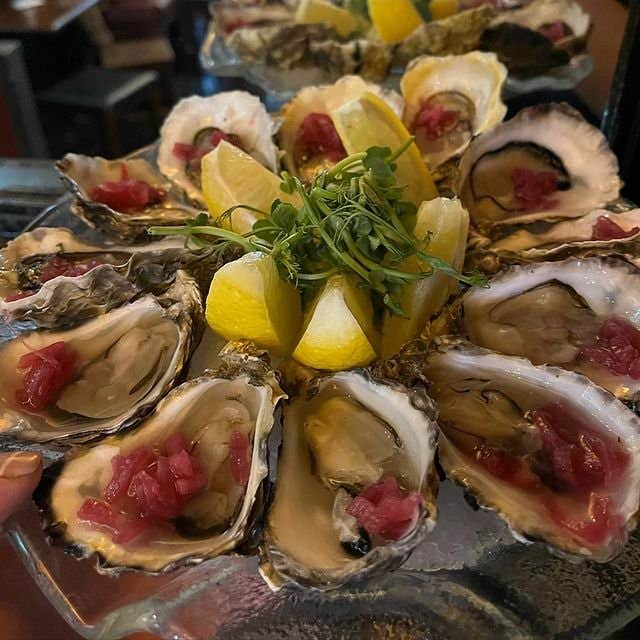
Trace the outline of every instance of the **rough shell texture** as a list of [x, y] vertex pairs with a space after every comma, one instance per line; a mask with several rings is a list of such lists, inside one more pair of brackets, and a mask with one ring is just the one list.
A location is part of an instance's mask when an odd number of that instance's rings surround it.
[[[122, 159], [110, 161], [99, 157], [90, 157], [70, 153], [56, 163], [56, 167], [64, 183], [75, 198], [72, 211], [90, 226], [96, 228], [117, 240], [125, 242], [143, 242], [151, 240], [146, 231], [149, 226], [156, 224], [182, 224], [196, 215], [197, 211], [180, 200], [171, 190], [171, 185], [144, 159]], [[158, 204], [153, 204], [140, 211], [122, 212], [114, 210], [109, 206], [92, 199], [91, 192], [94, 187], [106, 181], [118, 181], [122, 179], [122, 166], [127, 168], [129, 178], [143, 181], [166, 192], [166, 198]]]
[[202, 192], [188, 177], [185, 172], [185, 162], [176, 157], [173, 152], [175, 143], [192, 144], [197, 133], [206, 128], [217, 128], [228, 134], [234, 134], [238, 137], [244, 150], [271, 171], [276, 172], [278, 167], [278, 151], [272, 140], [274, 124], [261, 101], [255, 96], [243, 91], [222, 92], [209, 97], [194, 96], [180, 100], [174, 107], [162, 126], [160, 133], [161, 140], [158, 155], [158, 165], [161, 171], [165, 175], [183, 190], [191, 200], [198, 203], [203, 202]]
[[[536, 408], [550, 402], [560, 402], [578, 414], [584, 416], [595, 430], [614, 438], [618, 438], [631, 457], [629, 468], [616, 497], [616, 513], [623, 518], [622, 532], [624, 537], [636, 527], [640, 500], [640, 419], [610, 394], [578, 374], [547, 366], [534, 366], [525, 359], [501, 355], [470, 345], [444, 339], [427, 359], [425, 372], [433, 383], [449, 380], [464, 381], [466, 385], [474, 376], [485, 381], [493, 381], [493, 389], [505, 389], [508, 394], [517, 394], [520, 409]], [[623, 542], [612, 537], [599, 546], [590, 547], [550, 520], [543, 506], [536, 501], [536, 497], [499, 480], [481, 467], [471, 463], [447, 436], [446, 426], [440, 440], [439, 459], [447, 475], [460, 484], [466, 487], [481, 506], [495, 511], [509, 524], [515, 537], [522, 541], [543, 540], [554, 548], [575, 556], [605, 562], [619, 552]]]
[[[37, 497], [42, 509], [45, 529], [52, 539], [59, 541], [78, 557], [97, 556], [99, 573], [115, 575], [125, 570], [137, 569], [150, 573], [165, 573], [187, 565], [192, 565], [222, 554], [231, 552], [253, 535], [253, 525], [261, 516], [264, 506], [264, 483], [268, 475], [268, 457], [267, 440], [274, 423], [274, 412], [279, 401], [285, 397], [272, 370], [263, 362], [250, 358], [239, 358], [224, 364], [222, 368], [186, 382], [169, 393], [135, 431], [106, 439], [98, 445], [75, 450], [55, 473], [52, 484]], [[84, 499], [89, 496], [101, 498], [102, 489], [111, 478], [111, 458], [119, 453], [128, 452], [140, 446], [157, 446], [178, 431], [188, 440], [202, 428], [215, 429], [215, 423], [206, 423], [212, 416], [212, 408], [223, 403], [225, 398], [244, 403], [253, 421], [253, 438], [250, 475], [237, 511], [226, 529], [192, 537], [184, 536], [179, 530], [162, 532], [151, 539], [125, 546], [113, 542], [110, 536], [80, 523], [76, 514]], [[82, 495], [77, 491], [80, 485], [86, 488]]]
[[[581, 216], [618, 198], [621, 184], [618, 174], [618, 162], [601, 131], [586, 122], [578, 112], [566, 103], [541, 105], [523, 109], [513, 118], [478, 137], [468, 147], [461, 159], [455, 190], [470, 213], [474, 223], [481, 227], [497, 224], [526, 222], [539, 219], [572, 218]], [[553, 194], [553, 204], [544, 210], [531, 213], [515, 212], [501, 220], [484, 220], [478, 217], [474, 199], [467, 191], [471, 191], [469, 184], [476, 165], [485, 155], [500, 151], [511, 144], [535, 145], [560, 160], [569, 178], [570, 188]]]
[[[279, 586], [286, 580], [320, 589], [330, 589], [395, 567], [400, 564], [435, 524], [437, 479], [433, 465], [438, 430], [435, 421], [435, 407], [421, 388], [409, 389], [397, 381], [375, 379], [368, 371], [350, 371], [311, 381], [284, 411], [283, 444], [279, 461], [275, 497], [267, 518], [262, 573], [272, 586]], [[304, 413], [311, 402], [325, 392], [336, 390], [378, 416], [392, 428], [416, 467], [419, 479], [411, 488], [421, 492], [424, 500], [419, 521], [400, 540], [376, 547], [360, 558], [350, 556], [341, 548], [331, 522], [331, 512], [326, 503], [333, 500], [333, 495], [314, 474], [304, 432]]]

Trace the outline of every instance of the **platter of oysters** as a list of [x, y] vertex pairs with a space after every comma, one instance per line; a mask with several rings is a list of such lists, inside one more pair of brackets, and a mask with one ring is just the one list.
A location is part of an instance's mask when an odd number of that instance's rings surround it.
[[[435, 540], [471, 535], [492, 523], [492, 543], [579, 582], [586, 574], [636, 558], [632, 540], [640, 505], [640, 257], [640, 211], [622, 199], [617, 161], [601, 132], [565, 103], [528, 107], [506, 122], [502, 93], [508, 72], [495, 53], [474, 51], [459, 55], [418, 57], [409, 65], [397, 93], [355, 76], [303, 89], [276, 114], [269, 114], [258, 98], [240, 91], [183, 99], [168, 115], [155, 146], [116, 161], [68, 153], [56, 166], [69, 193], [54, 215], [5, 246], [0, 253], [0, 449], [39, 449], [51, 463], [36, 496], [42, 529], [35, 537], [16, 526], [13, 536], [29, 552], [47, 541], [81, 559], [111, 582], [135, 574], [164, 588], [146, 602], [165, 626], [144, 626], [140, 611], [126, 631], [144, 628], [182, 638], [154, 607], [164, 599], [196, 601], [202, 584], [212, 602], [233, 617], [236, 605], [263, 610], [294, 599], [296, 607], [393, 594], [428, 593], [427, 572], [485, 562], [483, 551], [461, 542], [444, 564]], [[512, 629], [513, 614], [492, 609], [487, 629]], [[100, 632], [108, 638], [125, 631], [110, 618]], [[430, 604], [454, 597], [453, 580]], [[549, 637], [541, 622], [526, 637]], [[497, 550], [484, 567], [500, 567]]]
[[458, 55], [474, 51], [493, 51], [509, 71], [507, 90], [512, 96], [543, 90], [570, 90], [592, 73], [593, 61], [586, 48], [592, 25], [591, 17], [576, 0], [389, 0], [282, 0], [251, 2], [229, 2], [222, 0], [212, 4], [209, 32], [201, 48], [200, 58], [204, 69], [216, 76], [243, 77], [279, 100], [287, 100], [299, 89], [310, 84], [329, 83], [346, 74], [357, 74], [368, 80], [395, 88], [410, 61], [418, 56]]

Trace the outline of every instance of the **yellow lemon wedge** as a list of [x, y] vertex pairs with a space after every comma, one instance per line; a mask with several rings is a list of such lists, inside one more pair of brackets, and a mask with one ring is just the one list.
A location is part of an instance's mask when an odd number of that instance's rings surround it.
[[301, 338], [293, 353], [293, 357], [299, 362], [309, 367], [335, 371], [368, 364], [376, 358], [376, 348], [378, 337], [373, 325], [373, 311], [371, 302], [367, 293], [356, 285], [353, 280], [343, 275], [337, 275], [331, 277], [316, 297], [306, 314]]
[[[331, 112], [331, 117], [346, 150], [350, 154], [365, 151], [372, 146], [387, 147], [397, 151], [411, 136], [402, 122], [385, 101], [368, 91], [362, 96]], [[419, 207], [422, 202], [435, 198], [438, 193], [432, 177], [422, 158], [418, 148], [414, 142], [396, 161], [396, 177], [399, 185], [405, 186], [404, 198]]]
[[[387, 312], [383, 320], [381, 352], [383, 357], [390, 357], [396, 354], [405, 343], [419, 336], [426, 324], [442, 307], [458, 285], [455, 279], [440, 272], [434, 272], [431, 276], [405, 285], [400, 298], [401, 305], [408, 317], [404, 318]], [[469, 225], [469, 215], [458, 200], [438, 198], [422, 204], [418, 212], [413, 235], [422, 240], [426, 240], [431, 231], [431, 238], [423, 251], [447, 262], [457, 269], [461, 269], [464, 261]], [[402, 269], [414, 273], [428, 270], [429, 266], [412, 256], [402, 265]]]
[[421, 17], [411, 0], [368, 0], [368, 7], [369, 15], [378, 34], [383, 41], [394, 44], [399, 42], [411, 34], [423, 22]]
[[459, 8], [458, 0], [431, 0], [429, 6], [432, 20], [438, 20], [446, 18], [458, 12]]
[[[202, 158], [201, 164], [202, 172], [201, 176], [203, 196], [208, 209], [215, 222], [226, 211], [236, 205], [247, 205], [264, 212], [268, 213], [274, 200], [279, 199], [298, 207], [302, 204], [297, 194], [287, 194], [280, 190], [281, 179], [262, 165], [251, 156], [232, 144], [222, 141], [215, 149]], [[237, 209], [215, 223], [241, 234], [251, 231], [254, 222], [262, 216], [250, 209]]]
[[299, 334], [302, 318], [300, 294], [294, 286], [281, 278], [274, 261], [269, 255], [257, 252], [248, 254], [221, 267], [216, 273], [212, 281], [206, 303], [206, 319], [212, 330], [228, 340], [248, 339], [278, 355], [289, 355]]
[[339, 35], [345, 38], [355, 32], [361, 30], [366, 22], [365, 20], [345, 9], [337, 6], [326, 0], [301, 0], [298, 6], [295, 16], [295, 22], [302, 24], [325, 24], [334, 28]]

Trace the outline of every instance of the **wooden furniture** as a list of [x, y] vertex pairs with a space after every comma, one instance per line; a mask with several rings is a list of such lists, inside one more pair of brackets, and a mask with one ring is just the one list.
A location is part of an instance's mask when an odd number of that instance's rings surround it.
[[96, 135], [102, 134], [106, 153], [112, 157], [123, 156], [125, 147], [120, 131], [119, 121], [123, 115], [144, 104], [154, 121], [153, 125], [156, 129], [160, 124], [162, 116], [159, 102], [158, 87], [159, 74], [154, 71], [118, 71], [100, 68], [89, 68], [70, 76], [37, 96], [43, 107], [68, 111], [71, 117], [80, 110], [95, 116], [98, 124]]
[[0, 33], [7, 34], [42, 34], [58, 32], [69, 23], [90, 8], [98, 4], [99, 0], [47, 0], [42, 6], [26, 10], [18, 10], [12, 9], [8, 0], [3, 0], [0, 4]]

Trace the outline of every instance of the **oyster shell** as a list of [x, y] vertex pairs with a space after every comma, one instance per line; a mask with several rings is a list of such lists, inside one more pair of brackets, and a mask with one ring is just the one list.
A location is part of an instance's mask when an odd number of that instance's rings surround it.
[[624, 400], [634, 400], [640, 396], [640, 370], [635, 371], [632, 351], [627, 363], [624, 349], [634, 348], [633, 334], [637, 332], [640, 345], [640, 317], [640, 270], [621, 259], [593, 257], [513, 266], [492, 279], [488, 289], [471, 289], [462, 297], [463, 328], [465, 333], [473, 343], [506, 354], [526, 357], [535, 364], [551, 364], [578, 371]]
[[[276, 406], [284, 396], [272, 370], [262, 362], [245, 359], [240, 362], [227, 362], [219, 370], [186, 382], [169, 393], [135, 431], [106, 439], [97, 445], [75, 450], [63, 466], [48, 495], [43, 498], [49, 533], [59, 536], [81, 556], [99, 555], [101, 573], [114, 573], [124, 569], [139, 569], [149, 572], [165, 572], [232, 551], [251, 537], [254, 522], [260, 517], [264, 502], [263, 484], [268, 474], [267, 438], [273, 426]], [[124, 532], [98, 526], [81, 518], [79, 512], [87, 499], [94, 499], [109, 510], [126, 513], [125, 517], [140, 521], [138, 510], [121, 498], [113, 497], [111, 479], [116, 480], [114, 456], [127, 457], [140, 450], [152, 450], [157, 459], [168, 439], [180, 433], [193, 464], [197, 466], [205, 479], [173, 518], [160, 518], [160, 526], [147, 525], [141, 535], [126, 543], [117, 541]], [[248, 475], [241, 480], [234, 475], [231, 445], [234, 433], [242, 434], [250, 456]], [[136, 478], [129, 476], [127, 495], [135, 494], [140, 510], [149, 506], [134, 485]]]
[[540, 105], [524, 109], [512, 119], [479, 136], [469, 146], [462, 157], [455, 189], [471, 216], [473, 222], [482, 229], [501, 224], [529, 222], [535, 220], [579, 217], [616, 199], [621, 187], [617, 159], [609, 148], [603, 135], [598, 129], [588, 124], [576, 110], [565, 103]]
[[[498, 62], [495, 55], [475, 51], [463, 55], [437, 57], [423, 56], [411, 62], [401, 81], [401, 89], [405, 102], [404, 121], [410, 131], [416, 135], [416, 141], [427, 164], [433, 169], [462, 152], [474, 136], [494, 127], [502, 121], [508, 110], [501, 99], [501, 92], [507, 76], [507, 69]], [[434, 114], [453, 115], [447, 122], [437, 118], [433, 124], [419, 119], [426, 111]]]
[[385, 90], [377, 85], [367, 82], [357, 76], [345, 76], [332, 85], [312, 86], [304, 88], [289, 102], [282, 109], [282, 123], [279, 133], [280, 146], [284, 152], [283, 163], [289, 172], [305, 179], [310, 179], [319, 170], [333, 163], [325, 156], [310, 157], [301, 146], [299, 136], [301, 128], [308, 117], [315, 115], [324, 117], [329, 128], [333, 126], [329, 117], [330, 113], [347, 103], [360, 97], [367, 92], [371, 92], [384, 99], [400, 118], [404, 103], [402, 99], [395, 91]]
[[179, 270], [172, 286], [160, 297], [148, 295], [70, 329], [62, 330], [31, 330], [8, 325], [0, 338], [0, 377], [3, 383], [0, 393], [0, 437], [22, 440], [66, 443], [84, 441], [136, 424], [170, 388], [183, 369], [199, 339], [203, 324], [201, 298], [195, 282]]
[[[441, 433], [439, 459], [448, 476], [467, 488], [481, 506], [494, 510], [509, 524], [515, 537], [523, 541], [539, 539], [564, 552], [598, 561], [608, 561], [619, 551], [636, 525], [640, 496], [640, 419], [608, 393], [578, 374], [547, 366], [535, 366], [525, 359], [501, 355], [469, 345], [444, 342], [427, 358], [425, 372], [431, 381], [429, 392], [438, 404]], [[573, 466], [562, 466], [562, 455], [573, 455]], [[593, 476], [589, 476], [589, 458], [592, 465]]]
[[[262, 572], [271, 586], [279, 586], [283, 581], [290, 580], [302, 585], [328, 589], [400, 564], [435, 523], [436, 511], [435, 500], [437, 480], [433, 465], [437, 434], [433, 404], [420, 388], [410, 389], [397, 382], [374, 379], [366, 370], [339, 373], [312, 381], [301, 396], [295, 398], [284, 412], [283, 443], [279, 462], [274, 500], [267, 517]], [[382, 478], [393, 478], [418, 501], [418, 508], [404, 532], [390, 540], [367, 534], [349, 510], [355, 495]]]
[[[270, 170], [276, 173], [278, 166], [278, 151], [272, 140], [274, 124], [264, 106], [257, 97], [243, 91], [230, 91], [207, 97], [194, 96], [180, 100], [174, 107], [166, 119], [160, 131], [161, 140], [158, 153], [158, 165], [163, 174], [181, 188], [192, 201], [199, 204], [204, 202], [200, 184], [200, 154], [215, 148], [220, 138], [215, 142], [209, 140], [213, 134], [220, 135], [245, 151]], [[186, 145], [193, 148], [195, 153], [193, 159], [189, 160], [176, 153], [176, 145]]]
[[[172, 193], [171, 186], [146, 160], [139, 158], [125, 158], [111, 161], [100, 157], [91, 157], [69, 153], [56, 163], [56, 167], [65, 185], [75, 198], [72, 211], [90, 226], [98, 229], [110, 236], [124, 242], [138, 242], [151, 241], [145, 229], [155, 224], [162, 225], [181, 224], [197, 215], [198, 211], [187, 205]], [[127, 210], [119, 210], [110, 198], [101, 193], [97, 190], [105, 184], [114, 185], [125, 181], [139, 181], [148, 185], [149, 189], [146, 196], [141, 196], [141, 201], [147, 201], [145, 205], [134, 204]]]
[[483, 35], [480, 44], [481, 48], [496, 52], [500, 60], [516, 75], [533, 75], [542, 73], [554, 67], [568, 64], [572, 56], [584, 50], [591, 27], [591, 18], [578, 2], [571, 0], [535, 0], [523, 8], [502, 12], [495, 17]]

